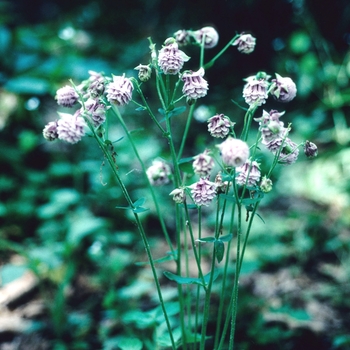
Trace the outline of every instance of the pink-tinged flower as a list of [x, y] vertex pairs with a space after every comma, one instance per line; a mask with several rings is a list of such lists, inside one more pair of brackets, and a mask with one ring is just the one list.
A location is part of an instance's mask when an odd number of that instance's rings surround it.
[[165, 44], [159, 52], [158, 59], [158, 64], [164, 74], [175, 75], [179, 73], [183, 66], [184, 62], [187, 62], [190, 58], [183, 51], [179, 50], [178, 45], [173, 38], [168, 38], [165, 42]]
[[132, 83], [130, 79], [126, 78], [124, 73], [123, 76], [113, 76], [113, 81], [107, 85], [107, 100], [112, 104], [120, 106], [128, 104], [132, 98], [132, 92], [134, 88]]
[[241, 53], [249, 54], [254, 51], [254, 50], [256, 43], [256, 38], [255, 38], [250, 34], [246, 34], [242, 33], [232, 44], [234, 46], [238, 45], [237, 46], [238, 51], [243, 52]]
[[271, 180], [272, 179], [267, 178], [266, 175], [262, 178], [260, 185], [260, 189], [264, 192], [267, 193], [271, 191], [273, 186], [273, 184]]
[[249, 105], [253, 105], [260, 106], [265, 103], [268, 96], [268, 92], [269, 84], [268, 80], [270, 76], [263, 72], [259, 72], [257, 75], [248, 77], [244, 80], [247, 82], [243, 90], [243, 95], [245, 102]]
[[95, 128], [96, 128], [105, 122], [106, 118], [106, 112], [109, 107], [107, 107], [103, 104], [98, 102], [99, 101], [92, 99], [90, 99], [85, 102], [85, 106], [87, 110], [89, 116]]
[[186, 194], [184, 188], [176, 188], [178, 189], [174, 189], [169, 195], [173, 196], [173, 200], [178, 204], [185, 203], [186, 201]]
[[279, 112], [275, 110], [271, 110], [269, 113], [264, 110], [261, 118], [255, 118], [255, 120], [259, 122], [260, 126], [260, 130], [262, 135], [262, 142], [270, 151], [274, 151], [280, 147], [284, 138], [286, 134], [287, 130], [284, 126], [284, 123], [278, 119], [285, 113], [283, 112]]
[[208, 177], [215, 164], [213, 158], [209, 155], [209, 151], [205, 150], [204, 152], [194, 157], [193, 168], [195, 173], [201, 177]]
[[202, 97], [206, 96], [208, 88], [208, 84], [207, 82], [203, 77], [205, 73], [203, 68], [201, 68], [196, 72], [190, 71], [186, 71], [182, 74], [181, 78], [184, 82], [184, 85], [182, 90], [183, 94], [187, 96], [187, 100], [195, 100]]
[[316, 144], [313, 143], [307, 140], [304, 145], [304, 151], [305, 155], [309, 158], [313, 158], [317, 156], [318, 152], [318, 148], [317, 148]]
[[233, 124], [228, 117], [223, 114], [218, 114], [211, 117], [208, 121], [208, 130], [211, 136], [217, 138], [223, 138], [227, 136], [228, 135]]
[[58, 104], [64, 107], [72, 107], [78, 100], [79, 96], [73, 87], [67, 85], [57, 90], [56, 95], [56, 99]]
[[174, 37], [178, 45], [183, 46], [184, 46], [190, 43], [191, 41], [191, 37], [189, 31], [182, 29], [180, 30], [179, 30], [174, 33]]
[[152, 186], [160, 186], [169, 183], [171, 174], [171, 170], [168, 164], [167, 165], [164, 161], [158, 160], [154, 160], [156, 161], [153, 161], [151, 166], [147, 169], [146, 174]]
[[276, 73], [276, 79], [273, 79], [272, 82], [271, 93], [276, 100], [284, 103], [289, 102], [295, 98], [297, 91], [296, 85], [291, 78], [287, 77], [282, 77]]
[[197, 206], [208, 206], [211, 202], [216, 196], [216, 184], [206, 179], [201, 178], [198, 182], [195, 183], [188, 187], [191, 189], [191, 194], [194, 201]]
[[251, 187], [256, 186], [257, 183], [260, 179], [261, 174], [260, 170], [259, 165], [256, 161], [253, 161], [247, 160], [242, 166], [237, 168], [236, 171], [238, 172], [238, 176], [236, 178], [236, 183], [241, 186], [245, 186]]
[[204, 39], [204, 48], [209, 49], [207, 48], [212, 48], [216, 46], [218, 42], [219, 38], [219, 34], [218, 33], [214, 28], [210, 26], [207, 26], [195, 31], [189, 31], [190, 34], [200, 46], [203, 42], [203, 37]]
[[298, 157], [299, 153], [298, 145], [292, 141], [288, 138], [287, 137], [284, 141], [282, 148], [283, 147], [279, 155], [278, 161], [280, 164], [289, 165], [295, 163]]
[[149, 80], [151, 76], [152, 70], [150, 66], [148, 65], [143, 65], [141, 64], [134, 68], [134, 69], [139, 71], [138, 76], [138, 78], [141, 80], [139, 81], [145, 82]]
[[79, 110], [73, 115], [65, 113], [59, 113], [60, 117], [57, 123], [57, 128], [58, 138], [67, 142], [74, 144], [81, 140], [81, 139], [85, 134], [85, 130], [86, 124], [83, 118], [79, 116], [80, 112]]
[[43, 131], [43, 135], [45, 139], [49, 141], [53, 141], [57, 139], [58, 138], [57, 127], [57, 121], [52, 121], [54, 122], [50, 122], [44, 127]]
[[237, 167], [241, 166], [245, 163], [249, 156], [250, 152], [247, 143], [241, 140], [233, 138], [234, 137], [229, 136], [224, 142], [217, 146], [220, 150], [221, 156], [224, 164], [229, 167]]

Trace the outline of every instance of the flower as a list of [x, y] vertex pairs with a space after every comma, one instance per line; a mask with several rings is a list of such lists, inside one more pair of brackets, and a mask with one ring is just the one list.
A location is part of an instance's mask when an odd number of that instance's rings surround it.
[[197, 182], [188, 187], [191, 189], [191, 194], [194, 201], [197, 206], [208, 206], [211, 202], [216, 196], [216, 184], [206, 179], [202, 178]]
[[196, 72], [190, 71], [186, 71], [182, 74], [181, 78], [184, 82], [184, 85], [182, 90], [183, 94], [187, 96], [187, 99], [190, 103], [190, 100], [195, 100], [202, 97], [206, 96], [208, 88], [208, 84], [206, 80], [203, 77], [205, 73], [203, 68], [201, 68]]
[[101, 77], [96, 79], [91, 82], [87, 89], [90, 95], [90, 97], [96, 99], [103, 95], [103, 94], [105, 90], [105, 78], [101, 76]]
[[174, 33], [174, 37], [179, 46], [184, 46], [190, 43], [191, 41], [191, 39], [189, 31], [182, 29], [180, 30], [179, 30]]
[[167, 165], [164, 161], [158, 160], [154, 160], [156, 161], [153, 161], [151, 166], [146, 170], [146, 174], [152, 186], [160, 186], [169, 183], [169, 178], [171, 174], [171, 170], [168, 164]]
[[245, 163], [249, 156], [249, 148], [247, 144], [243, 141], [229, 136], [224, 142], [217, 146], [220, 150], [222, 159], [224, 164], [229, 167], [239, 167]]
[[216, 46], [218, 42], [219, 38], [219, 34], [218, 33], [214, 28], [210, 26], [207, 26], [195, 31], [188, 31], [198, 44], [202, 45], [203, 39], [204, 37], [204, 48], [209, 49], [207, 48], [212, 48]]
[[106, 118], [106, 112], [109, 107], [108, 108], [103, 104], [93, 99], [90, 99], [85, 102], [85, 106], [88, 112], [94, 126], [96, 128], [105, 122]]
[[271, 191], [272, 189], [273, 184], [271, 180], [266, 177], [266, 174], [262, 179], [260, 184], [260, 188], [263, 192], [267, 193]]
[[287, 137], [284, 141], [283, 147], [279, 155], [279, 157], [278, 162], [285, 165], [289, 165], [295, 163], [298, 157], [299, 153], [298, 145], [292, 141], [288, 138]]
[[72, 107], [78, 100], [79, 96], [73, 87], [67, 85], [57, 90], [56, 95], [56, 99], [58, 104], [65, 107]]
[[208, 130], [211, 136], [217, 138], [222, 138], [226, 137], [229, 133], [230, 129], [233, 124], [228, 117], [223, 114], [218, 114], [211, 117], [208, 121]]
[[186, 199], [186, 194], [184, 189], [182, 188], [178, 188], [173, 190], [170, 194], [168, 194], [173, 196], [173, 200], [178, 204], [185, 203]]
[[243, 52], [241, 53], [249, 54], [254, 51], [254, 50], [256, 43], [256, 38], [255, 38], [250, 34], [246, 34], [242, 33], [232, 44], [234, 46], [238, 45], [237, 46], [238, 51]]
[[278, 119], [285, 113], [283, 112], [279, 112], [276, 110], [271, 110], [269, 113], [264, 110], [261, 118], [255, 118], [256, 121], [259, 121], [261, 134], [262, 134], [262, 143], [271, 151], [275, 151], [279, 149], [285, 136], [287, 132], [287, 128], [284, 127], [284, 123]]
[[317, 146], [313, 143], [307, 140], [304, 145], [304, 151], [305, 155], [309, 158], [313, 158], [317, 156], [318, 152], [318, 150]]
[[236, 179], [236, 183], [241, 186], [246, 186], [251, 187], [255, 186], [260, 179], [261, 174], [260, 170], [259, 165], [256, 161], [253, 161], [247, 160], [242, 166], [237, 168], [236, 171], [239, 173]]
[[149, 80], [151, 76], [152, 71], [149, 65], [143, 65], [141, 64], [134, 68], [134, 69], [139, 71], [138, 76], [138, 78], [141, 80], [139, 81], [145, 82]]
[[132, 83], [130, 79], [126, 78], [124, 73], [123, 76], [113, 76], [113, 81], [111, 82], [107, 85], [107, 100], [111, 103], [117, 105], [125, 105], [129, 103], [131, 101], [132, 97], [132, 92], [134, 88]]
[[268, 80], [270, 76], [263, 72], [258, 72], [256, 76], [251, 76], [245, 79], [246, 83], [243, 90], [243, 96], [247, 104], [252, 105], [260, 106], [265, 103], [268, 96], [268, 90], [269, 84]]
[[284, 103], [289, 102], [293, 99], [295, 98], [297, 91], [296, 85], [291, 78], [287, 77], [282, 77], [276, 73], [276, 79], [273, 79], [272, 82], [271, 93], [276, 100]]
[[210, 175], [210, 173], [213, 168], [215, 164], [213, 159], [209, 154], [209, 150], [205, 150], [204, 152], [194, 157], [193, 168], [195, 173], [200, 176], [202, 177], [206, 177]]
[[43, 131], [43, 135], [45, 139], [49, 141], [53, 141], [57, 139], [58, 138], [57, 127], [57, 121], [52, 121], [54, 122], [50, 122], [44, 127]]
[[158, 59], [158, 64], [161, 69], [164, 73], [164, 74], [175, 75], [179, 73], [183, 66], [184, 62], [187, 62], [190, 58], [182, 51], [178, 49], [178, 45], [174, 38], [168, 38], [165, 42], [165, 44], [159, 52]]
[[67, 142], [74, 144], [81, 140], [85, 133], [84, 127], [86, 126], [85, 122], [83, 118], [79, 116], [80, 112], [79, 110], [73, 115], [65, 113], [59, 113], [60, 117], [57, 123], [57, 130], [58, 138]]

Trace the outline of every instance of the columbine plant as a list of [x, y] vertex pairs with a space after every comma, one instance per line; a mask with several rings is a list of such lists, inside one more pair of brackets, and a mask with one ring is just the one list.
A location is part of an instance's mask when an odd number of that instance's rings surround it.
[[[151, 53], [149, 61], [136, 67], [138, 77], [126, 77], [125, 74], [108, 77], [96, 72], [89, 72], [90, 78], [78, 85], [66, 86], [58, 90], [56, 98], [59, 105], [66, 107], [80, 106], [71, 114], [59, 112], [59, 118], [45, 126], [43, 134], [48, 141], [59, 139], [73, 144], [80, 141], [87, 133], [93, 136], [109, 164], [132, 213], [148, 256], [167, 330], [169, 347], [187, 349], [190, 343], [192, 348], [204, 350], [211, 335], [210, 346], [214, 349], [233, 349], [237, 312], [239, 278], [252, 225], [259, 205], [266, 193], [272, 190], [271, 175], [277, 164], [291, 165], [298, 159], [300, 146], [308, 157], [317, 156], [317, 147], [310, 141], [298, 145], [290, 139], [291, 125], [285, 126], [281, 118], [285, 119], [283, 110], [258, 111], [270, 96], [281, 102], [288, 102], [295, 98], [297, 90], [291, 78], [278, 75], [270, 81], [271, 76], [262, 71], [245, 79], [242, 96], [249, 107], [245, 109], [243, 127], [240, 133], [235, 128], [235, 122], [222, 113], [208, 117], [208, 145], [203, 152], [190, 158], [182, 158], [197, 100], [205, 97], [210, 90], [205, 73], [227, 49], [235, 45], [240, 53], [249, 54], [254, 51], [256, 39], [248, 33], [237, 34], [209, 63], [204, 60], [204, 50], [215, 48], [220, 37], [212, 26], [196, 30], [180, 30], [166, 40], [158, 52], [154, 43], [149, 38]], [[174, 271], [165, 271], [164, 275], [178, 286], [179, 317], [170, 319], [163, 296], [161, 285], [156, 272], [152, 253], [140, 216], [147, 209], [143, 207], [145, 200], [132, 198], [120, 175], [112, 140], [108, 139], [108, 127], [114, 118], [124, 130], [135, 156], [139, 161], [165, 237], [170, 249], [170, 257], [174, 262]], [[167, 159], [156, 158], [148, 168], [141, 157], [118, 107], [132, 103], [158, 127], [160, 137], [165, 137], [169, 146]], [[175, 240], [171, 240], [154, 187], [171, 186], [170, 195], [173, 199], [176, 226], [171, 229]], [[207, 326], [209, 321], [212, 290], [215, 282], [221, 291], [220, 303], [216, 315], [216, 334], [207, 334]], [[197, 45], [200, 50], [200, 62], [196, 71], [186, 70], [185, 64], [190, 58], [178, 46]], [[157, 113], [152, 109], [144, 95], [142, 87], [154, 78], [158, 100]], [[172, 132], [172, 118], [188, 109], [187, 123], [180, 137]], [[212, 236], [202, 237], [205, 215], [211, 210], [216, 212], [216, 222]], [[210, 270], [206, 271], [203, 265], [203, 243], [211, 244]], [[264, 169], [270, 169], [265, 173], [261, 173], [260, 154], [265, 150], [271, 153], [271, 164], [264, 164]], [[191, 255], [194, 259], [197, 271], [195, 276], [189, 274], [188, 264]], [[192, 251], [182, 248], [182, 241], [187, 246], [189, 236]], [[248, 145], [247, 140], [254, 134], [256, 141]], [[229, 273], [234, 275], [234, 280], [227, 278]], [[227, 297], [226, 290], [233, 290]], [[193, 163], [187, 168], [186, 163]]]

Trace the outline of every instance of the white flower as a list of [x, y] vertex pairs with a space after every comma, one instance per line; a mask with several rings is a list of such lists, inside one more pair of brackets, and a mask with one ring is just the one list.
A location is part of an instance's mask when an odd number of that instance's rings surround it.
[[239, 139], [236, 139], [230, 136], [224, 141], [224, 142], [217, 146], [220, 150], [221, 156], [224, 164], [229, 167], [238, 167], [244, 164], [248, 158], [250, 153], [247, 143]]

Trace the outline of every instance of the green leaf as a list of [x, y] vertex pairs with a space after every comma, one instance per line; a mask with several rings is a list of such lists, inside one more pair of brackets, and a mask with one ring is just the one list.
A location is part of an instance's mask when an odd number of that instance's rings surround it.
[[177, 107], [173, 109], [173, 110], [168, 113], [168, 117], [170, 118], [171, 117], [176, 116], [182, 113], [186, 110], [186, 106], [180, 106], [182, 107]]
[[224, 255], [225, 247], [224, 242], [220, 240], [216, 240], [214, 244], [215, 254], [218, 262], [219, 264], [222, 260]]
[[133, 212], [139, 214], [137, 213], [141, 213], [150, 210], [147, 208], [142, 207], [138, 207], [134, 209], [133, 208]]
[[216, 240], [216, 238], [214, 237], [205, 237], [195, 240], [197, 241], [206, 243], [207, 242], [215, 242]]
[[230, 202], [235, 203], [236, 203], [236, 198], [233, 196], [232, 195], [220, 194], [220, 198], [223, 198]]
[[23, 265], [19, 265], [7, 264], [3, 266], [2, 266], [0, 270], [0, 275], [1, 285], [4, 286], [4, 285], [13, 281], [21, 277], [24, 273], [28, 271], [27, 267]]
[[[174, 260], [177, 258], [177, 253], [175, 250], [174, 254], [171, 252], [167, 252], [167, 255], [163, 257], [153, 260], [154, 263], [162, 263], [167, 261]], [[150, 264], [149, 262], [136, 262], [135, 265], [140, 266], [142, 266]]]
[[142, 106], [139, 107], [134, 110], [138, 111], [142, 111], [147, 110], [146, 107]]
[[[203, 285], [202, 279], [198, 278], [189, 277], [185, 277], [179, 276], [167, 271], [165, 271], [164, 274], [167, 278], [176, 282], [179, 284], [194, 284]], [[204, 276], [204, 281], [205, 285], [207, 285], [209, 281], [211, 272], [208, 273], [208, 274]], [[214, 270], [214, 280], [217, 278], [219, 273], [218, 270]]]
[[188, 174], [194, 174], [193, 165], [192, 166], [193, 161], [193, 157], [188, 157], [190, 158], [183, 158], [179, 160], [178, 164], [181, 171]]
[[228, 242], [228, 241], [232, 240], [233, 236], [233, 235], [231, 232], [230, 234], [223, 236], [220, 237], [219, 240], [224, 242]]
[[145, 203], [146, 199], [143, 197], [142, 197], [138, 199], [133, 203], [135, 207], [137, 207], [141, 206]]
[[143, 344], [139, 339], [135, 338], [122, 338], [118, 343], [118, 347], [122, 350], [142, 350]]
[[128, 210], [132, 208], [129, 206], [127, 207], [117, 206], [115, 208], [117, 209]]

